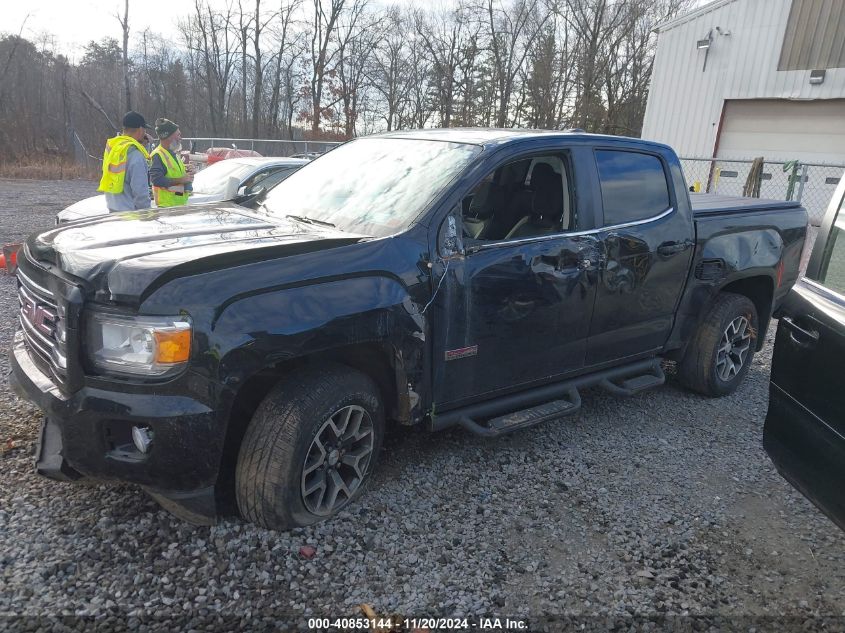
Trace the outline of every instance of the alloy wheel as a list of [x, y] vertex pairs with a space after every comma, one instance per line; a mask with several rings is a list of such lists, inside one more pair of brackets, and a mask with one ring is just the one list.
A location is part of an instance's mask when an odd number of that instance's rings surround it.
[[720, 379], [727, 382], [733, 379], [742, 369], [751, 346], [751, 326], [746, 316], [739, 316], [729, 323], [724, 331], [719, 344], [716, 361], [716, 370]]
[[303, 466], [301, 480], [301, 491], [304, 504], [308, 511], [318, 516], [329, 516], [346, 504], [362, 484], [368, 469], [373, 453], [375, 436], [373, 422], [368, 412], [359, 405], [347, 405], [331, 415], [320, 428], [310, 446]]

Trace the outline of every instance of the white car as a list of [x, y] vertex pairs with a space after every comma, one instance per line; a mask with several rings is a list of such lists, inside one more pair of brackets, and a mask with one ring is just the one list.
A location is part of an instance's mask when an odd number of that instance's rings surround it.
[[[239, 197], [253, 195], [261, 189], [270, 189], [301, 167], [311, 161], [305, 159], [270, 157], [245, 157], [224, 160], [213, 164], [196, 173], [193, 183], [193, 192], [187, 204], [191, 205], [235, 199]], [[98, 195], [78, 201], [57, 214], [56, 225], [108, 214], [105, 195]]]

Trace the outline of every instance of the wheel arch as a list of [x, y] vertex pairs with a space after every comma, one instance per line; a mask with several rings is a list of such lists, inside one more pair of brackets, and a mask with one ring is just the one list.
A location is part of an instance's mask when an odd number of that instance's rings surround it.
[[288, 376], [303, 369], [327, 364], [342, 365], [358, 371], [372, 379], [378, 389], [385, 412], [385, 418], [388, 423], [412, 424], [412, 409], [406, 376], [400, 353], [387, 342], [369, 342], [352, 344], [315, 352], [281, 361], [269, 362], [241, 381], [231, 400], [218, 479], [218, 497], [223, 511], [229, 514], [237, 510], [234, 504], [234, 476], [240, 447], [249, 424], [257, 408], [271, 390]]
[[758, 318], [758, 329], [756, 347], [756, 351], [761, 351], [771, 318], [774, 296], [774, 281], [769, 275], [755, 275], [732, 281], [720, 288], [717, 294], [722, 293], [731, 293], [745, 296], [754, 304]]

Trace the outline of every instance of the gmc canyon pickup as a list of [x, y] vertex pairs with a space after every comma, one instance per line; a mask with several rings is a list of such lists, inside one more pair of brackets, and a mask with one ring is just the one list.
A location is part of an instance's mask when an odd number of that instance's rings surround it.
[[205, 524], [235, 507], [245, 519], [279, 530], [331, 517], [359, 494], [375, 466], [386, 424], [423, 425], [434, 431], [457, 425], [487, 438], [574, 413], [580, 406], [579, 389], [594, 385], [625, 396], [664, 383], [661, 359], [677, 361], [680, 382], [703, 395], [719, 396], [737, 389], [761, 343], [772, 313], [797, 279], [808, 215], [797, 203], [689, 195], [676, 154], [667, 146], [639, 140], [571, 132], [448, 129], [393, 133], [350, 141], [302, 168], [278, 185], [255, 210], [231, 204], [119, 214], [67, 225], [30, 236], [19, 255], [20, 329], [12, 343], [12, 382], [45, 411], [36, 461], [37, 472], [58, 479], [119, 480], [139, 484], [166, 508], [188, 520]]

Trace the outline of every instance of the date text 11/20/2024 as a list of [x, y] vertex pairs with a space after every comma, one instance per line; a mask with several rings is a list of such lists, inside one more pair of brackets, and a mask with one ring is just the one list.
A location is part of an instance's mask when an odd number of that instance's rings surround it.
[[503, 631], [519, 631], [528, 633], [529, 629], [527, 621], [521, 619], [493, 617], [463, 618], [407, 617], [393, 616], [394, 617], [362, 618], [308, 618], [308, 629], [312, 631], [337, 631], [341, 632], [366, 630], [384, 632], [408, 632], [425, 631], [429, 632], [459, 630], [478, 630], [494, 632]]

